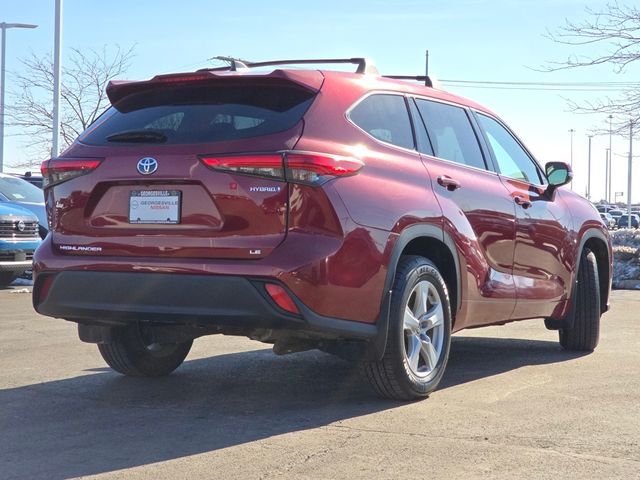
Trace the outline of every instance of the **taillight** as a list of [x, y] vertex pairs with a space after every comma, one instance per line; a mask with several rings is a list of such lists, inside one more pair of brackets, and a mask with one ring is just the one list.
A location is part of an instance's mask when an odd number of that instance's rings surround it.
[[201, 157], [201, 161], [207, 166], [213, 169], [259, 176], [284, 180], [283, 158], [281, 154], [272, 154], [268, 155], [260, 154], [255, 155], [227, 156], [213, 157], [215, 156], [207, 156]]
[[356, 174], [365, 164], [360, 160], [352, 157], [346, 157], [328, 154], [293, 151], [274, 154], [255, 154], [224, 156], [202, 156], [201, 161], [207, 166], [212, 169], [259, 176], [297, 183], [303, 183], [315, 185], [321, 184], [332, 178]]
[[314, 153], [296, 152], [286, 153], [286, 163], [287, 181], [316, 184], [322, 183], [327, 180], [334, 177], [354, 175], [364, 166], [364, 163], [356, 158]]
[[41, 166], [41, 171], [43, 178], [43, 187], [46, 187], [63, 182], [82, 175], [89, 173], [99, 166], [102, 160], [94, 158], [86, 159], [82, 159], [54, 158], [43, 162]]

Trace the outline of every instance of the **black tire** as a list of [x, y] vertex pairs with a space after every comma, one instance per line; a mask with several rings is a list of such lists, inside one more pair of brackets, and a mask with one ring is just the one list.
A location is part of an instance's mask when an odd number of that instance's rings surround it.
[[113, 342], [104, 344], [97, 344], [103, 358], [110, 367], [121, 374], [132, 376], [164, 376], [169, 374], [181, 365], [189, 352], [193, 342], [191, 341], [175, 343], [151, 343], [145, 339], [145, 327], [141, 324], [135, 324], [121, 330]]
[[[425, 258], [417, 256], [402, 256], [397, 266], [392, 293], [387, 341], [383, 357], [378, 361], [367, 361], [362, 363], [363, 371], [376, 393], [382, 397], [397, 400], [414, 400], [424, 398], [436, 389], [444, 373], [449, 355], [451, 328], [451, 314], [449, 297], [446, 285], [436, 266]], [[442, 309], [442, 328], [438, 327], [438, 343], [442, 342], [437, 361], [432, 369], [422, 357], [422, 348], [420, 352], [417, 367], [427, 371], [424, 375], [411, 366], [407, 351], [412, 333], [405, 328], [405, 310], [415, 299], [418, 284], [424, 285], [424, 281], [434, 287], [433, 294], [437, 296]], [[435, 340], [435, 328], [431, 331], [433, 336], [428, 343]], [[426, 339], [421, 333], [420, 339]], [[422, 360], [423, 366], [419, 367]]]
[[17, 274], [13, 272], [0, 272], [0, 289], [9, 285], [17, 278]]
[[559, 329], [559, 340], [562, 347], [567, 350], [574, 351], [593, 351], [598, 344], [601, 312], [599, 285], [599, 276], [597, 264], [594, 253], [585, 249], [581, 255], [577, 275], [577, 279], [574, 289], [573, 309], [570, 315], [573, 315], [572, 328]]

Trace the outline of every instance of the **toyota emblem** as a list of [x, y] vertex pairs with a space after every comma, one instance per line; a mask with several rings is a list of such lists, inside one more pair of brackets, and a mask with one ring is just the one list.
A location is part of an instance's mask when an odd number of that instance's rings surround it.
[[152, 174], [158, 169], [158, 164], [157, 160], [151, 157], [144, 157], [138, 161], [137, 165], [137, 169], [140, 174], [147, 175]]

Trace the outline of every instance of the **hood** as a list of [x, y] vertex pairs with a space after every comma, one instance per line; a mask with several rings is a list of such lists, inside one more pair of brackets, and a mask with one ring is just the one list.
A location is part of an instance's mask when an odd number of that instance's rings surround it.
[[15, 217], [19, 217], [30, 220], [30, 221], [35, 220], [38, 216], [33, 212], [29, 209], [19, 205], [11, 203], [5, 202], [0, 202], [0, 217], [10, 216]]

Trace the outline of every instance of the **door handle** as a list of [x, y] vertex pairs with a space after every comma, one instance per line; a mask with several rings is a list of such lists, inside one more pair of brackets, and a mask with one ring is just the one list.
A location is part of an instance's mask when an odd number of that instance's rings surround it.
[[519, 196], [515, 196], [514, 199], [515, 203], [521, 206], [522, 208], [527, 209], [531, 207], [532, 203], [531, 201], [527, 200], [523, 197]]
[[456, 180], [452, 178], [445, 175], [442, 175], [437, 177], [437, 182], [440, 186], [444, 187], [449, 191], [454, 191], [460, 188], [461, 188], [461, 184]]

